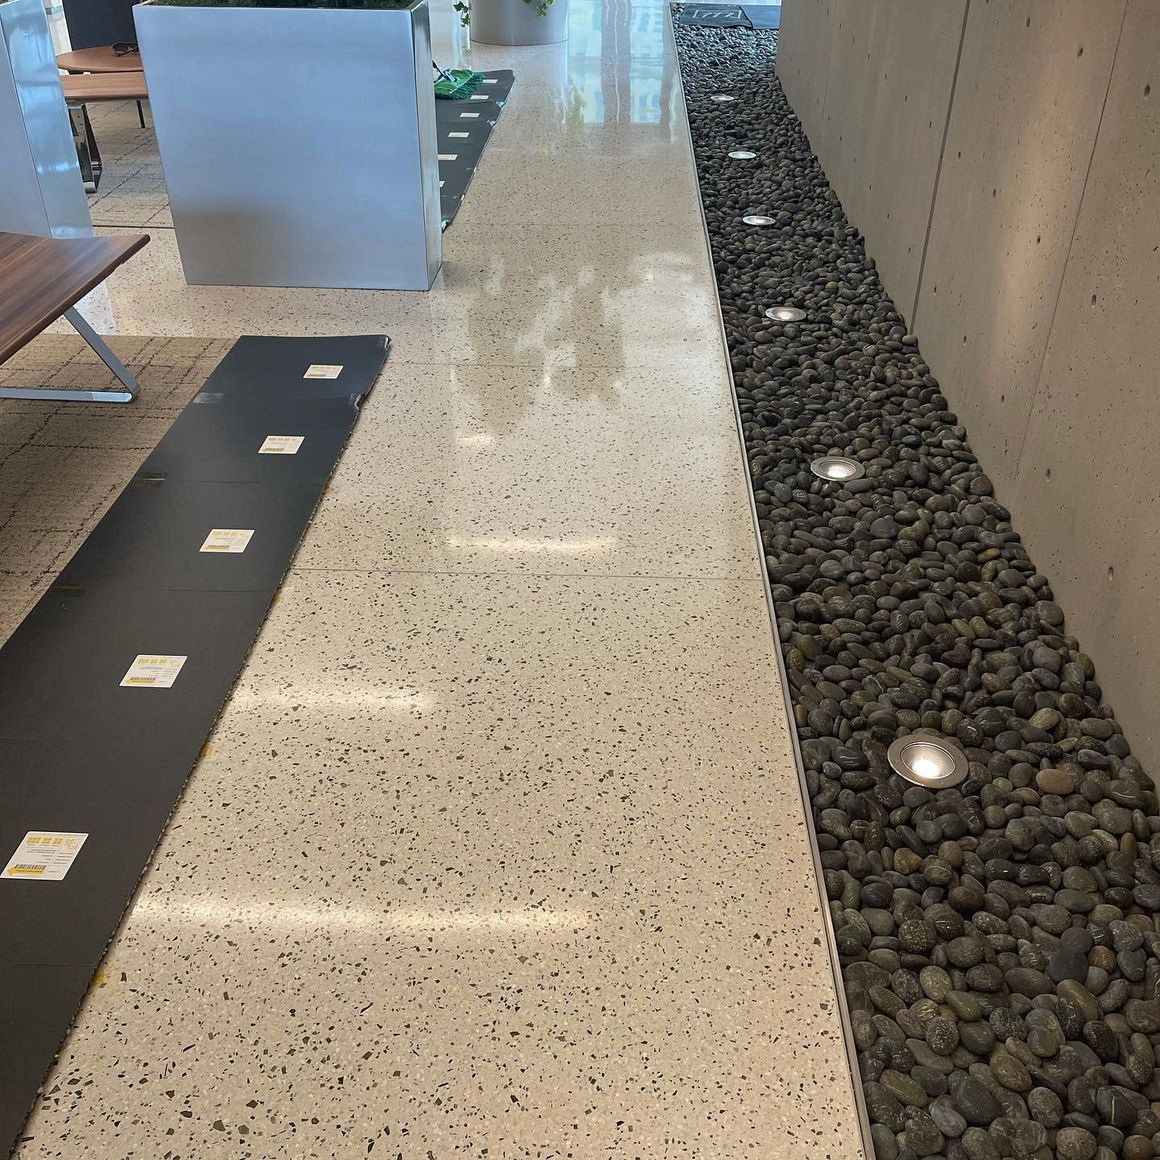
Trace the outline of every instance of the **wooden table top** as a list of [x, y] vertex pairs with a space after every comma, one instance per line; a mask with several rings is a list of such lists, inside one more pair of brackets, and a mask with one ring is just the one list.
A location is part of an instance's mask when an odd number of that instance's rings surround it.
[[117, 55], [111, 46], [101, 46], [68, 52], [57, 55], [56, 60], [59, 68], [74, 73], [112, 73], [139, 72], [143, 70], [140, 52], [135, 52]]
[[148, 235], [59, 239], [0, 232], [0, 363], [34, 338], [148, 242]]
[[124, 72], [118, 73], [61, 75], [60, 80], [65, 99], [71, 101], [109, 101], [126, 99], [141, 100], [147, 99], [148, 95], [144, 72]]

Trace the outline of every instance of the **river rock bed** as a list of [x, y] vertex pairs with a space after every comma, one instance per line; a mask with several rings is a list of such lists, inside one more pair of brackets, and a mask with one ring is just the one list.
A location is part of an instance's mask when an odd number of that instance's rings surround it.
[[[1091, 660], [1069, 634], [1047, 577], [1037, 571], [958, 422], [829, 184], [773, 73], [777, 33], [676, 26], [677, 45], [754, 495], [861, 1075], [877, 1158], [1144, 1160], [1160, 1153], [1160, 824], [1156, 792], [1102, 697]], [[934, 792], [905, 783], [887, 766], [886, 748], [896, 737], [923, 729], [954, 737], [969, 758], [969, 778], [958, 787]], [[815, 479], [808, 463], [830, 453], [862, 462], [866, 477], [843, 484]], [[806, 311], [798, 324], [771, 323], [762, 311], [786, 303]], [[773, 217], [769, 226], [742, 223], [753, 212]], [[757, 152], [754, 161], [728, 158], [737, 148]]]

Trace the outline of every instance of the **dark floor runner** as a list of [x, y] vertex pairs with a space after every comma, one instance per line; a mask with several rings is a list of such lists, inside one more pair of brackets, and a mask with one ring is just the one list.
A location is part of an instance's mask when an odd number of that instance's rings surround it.
[[716, 3], [703, 4], [685, 4], [677, 14], [677, 24], [702, 27], [761, 29], [776, 29], [780, 25], [781, 5], [732, 5]]
[[[0, 1143], [13, 1144], [252, 644], [388, 351], [385, 335], [320, 338], [240, 338], [50, 588], [0, 652], [0, 1083]], [[53, 878], [62, 856], [66, 873]]]
[[436, 100], [436, 108], [439, 149], [439, 163], [442, 225], [445, 230], [458, 211], [514, 82], [514, 74], [510, 69], [483, 73], [485, 79], [477, 91], [465, 100]]

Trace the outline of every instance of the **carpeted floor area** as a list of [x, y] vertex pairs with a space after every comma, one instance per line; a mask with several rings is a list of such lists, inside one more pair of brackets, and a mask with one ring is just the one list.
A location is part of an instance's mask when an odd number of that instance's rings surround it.
[[[223, 355], [229, 343], [216, 339], [113, 337], [109, 345], [138, 376], [142, 393], [134, 404], [119, 405], [0, 400], [0, 642], [6, 639], [67, 561]], [[108, 386], [112, 375], [80, 337], [43, 335], [0, 367], [0, 386], [93, 389]]]
[[157, 143], [149, 110], [146, 105], [146, 126], [141, 128], [134, 101], [90, 105], [90, 115], [104, 166], [98, 191], [88, 198], [94, 226], [127, 226], [172, 228], [172, 220]]

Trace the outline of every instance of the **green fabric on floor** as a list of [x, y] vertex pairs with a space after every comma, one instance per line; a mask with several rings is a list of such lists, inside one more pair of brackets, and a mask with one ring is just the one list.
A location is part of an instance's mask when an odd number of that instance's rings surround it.
[[473, 70], [461, 68], [457, 69], [443, 70], [435, 83], [435, 94], [437, 99], [462, 100], [466, 99], [479, 88], [484, 79], [484, 74]]

